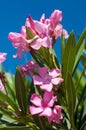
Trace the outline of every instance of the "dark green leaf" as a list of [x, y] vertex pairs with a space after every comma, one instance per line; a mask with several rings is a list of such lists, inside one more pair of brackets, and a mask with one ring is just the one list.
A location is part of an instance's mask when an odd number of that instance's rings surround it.
[[15, 84], [16, 96], [19, 106], [22, 111], [23, 114], [26, 114], [27, 112], [28, 107], [27, 104], [28, 104], [27, 97], [26, 87], [24, 83], [23, 78], [22, 78], [20, 70], [18, 68], [16, 69], [15, 80]]
[[74, 127], [74, 114], [76, 103], [76, 95], [75, 88], [72, 78], [72, 77], [68, 72], [67, 82], [66, 86], [67, 84], [66, 89], [66, 93], [67, 107], [70, 118], [70, 121], [72, 125], [73, 129]]

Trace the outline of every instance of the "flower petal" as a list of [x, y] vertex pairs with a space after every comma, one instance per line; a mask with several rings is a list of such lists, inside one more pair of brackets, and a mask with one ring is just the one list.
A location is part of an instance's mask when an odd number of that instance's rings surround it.
[[55, 98], [57, 97], [53, 95], [53, 91], [47, 92], [49, 91], [45, 91], [44, 95], [43, 96], [43, 100], [46, 105], [47, 103], [47, 106], [52, 107], [57, 98]]
[[49, 84], [44, 84], [39, 87], [44, 90], [51, 92], [49, 91], [51, 91], [53, 86], [52, 87], [52, 83], [47, 83]]
[[39, 113], [43, 111], [44, 110], [40, 107], [30, 106], [30, 109], [29, 107], [31, 115], [39, 114]]
[[51, 71], [50, 69], [49, 75], [53, 77], [54, 78], [60, 75], [61, 74], [61, 70], [59, 69], [52, 69]]
[[41, 67], [43, 68], [39, 68], [38, 71], [39, 75], [44, 79], [46, 77], [48, 70], [48, 68], [46, 67]]
[[51, 80], [52, 84], [57, 85], [63, 82], [64, 79], [62, 78], [54, 78], [52, 79]]
[[47, 117], [51, 116], [52, 112], [52, 109], [47, 107], [48, 108], [44, 108], [46, 109], [41, 113], [40, 114], [39, 116], [43, 116]]
[[41, 106], [41, 99], [39, 95], [37, 94], [32, 94], [31, 98], [30, 99], [31, 103], [32, 103], [37, 106]]
[[40, 38], [38, 39], [33, 43], [30, 45], [33, 49], [38, 50], [40, 49], [41, 45], [42, 38], [41, 40]]
[[36, 75], [33, 76], [33, 81], [35, 85], [42, 85], [43, 81], [43, 80], [40, 76]]

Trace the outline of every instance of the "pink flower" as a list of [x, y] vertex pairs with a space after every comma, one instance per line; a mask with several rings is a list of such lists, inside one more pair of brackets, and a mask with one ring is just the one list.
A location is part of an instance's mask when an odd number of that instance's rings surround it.
[[46, 91], [45, 91], [43, 96], [43, 100], [38, 94], [34, 94], [32, 95], [30, 100], [33, 105], [31, 106], [30, 107], [30, 111], [31, 115], [39, 114], [39, 116], [43, 116], [47, 117], [51, 116], [52, 112], [52, 108], [54, 104], [54, 103], [56, 100], [56, 96], [53, 96], [53, 91], [50, 92]]
[[61, 114], [62, 107], [58, 105], [55, 105], [52, 111], [52, 113], [50, 117], [48, 117], [49, 122], [51, 122], [60, 123], [63, 118], [62, 113]]
[[6, 60], [7, 53], [1, 53], [0, 51], [0, 64]]
[[62, 81], [63, 83], [63, 79], [59, 77], [61, 73], [62, 72], [58, 69], [53, 69], [49, 71], [48, 72], [48, 68], [46, 67], [41, 67], [43, 68], [39, 68], [38, 71], [38, 75], [34, 75], [33, 77], [33, 81], [35, 85], [39, 85], [41, 89], [48, 91], [51, 91], [53, 87], [53, 85], [57, 85], [61, 83]]
[[28, 75], [32, 77], [35, 69], [39, 66], [38, 65], [37, 63], [32, 61], [28, 61], [26, 65], [24, 66], [25, 65], [21, 65], [21, 68], [20, 66], [22, 73], [23, 77], [24, 76]]
[[65, 38], [68, 38], [68, 34], [66, 30], [65, 31], [60, 23], [62, 20], [62, 12], [60, 10], [56, 10], [51, 14], [50, 18], [46, 19], [45, 20], [45, 15], [43, 14], [40, 20], [41, 21], [33, 20], [31, 16], [29, 16], [26, 20], [25, 26], [22, 26], [21, 33], [9, 33], [8, 37], [11, 42], [12, 42], [14, 47], [18, 49], [18, 51], [14, 57], [16, 57], [21, 58], [23, 53], [23, 52], [27, 52], [31, 50], [29, 49], [39, 50], [42, 46], [46, 48], [52, 48], [53, 46], [53, 45], [58, 37], [61, 37], [62, 31], [63, 33]]
[[26, 27], [31, 30], [34, 34], [35, 35], [39, 38], [32, 44], [31, 45], [32, 48], [36, 50], [39, 50], [41, 47], [42, 46], [46, 48], [51, 48], [52, 46], [52, 38], [50, 38], [48, 34], [49, 26], [49, 25], [44, 24], [41, 22], [34, 20], [29, 16], [26, 20]]

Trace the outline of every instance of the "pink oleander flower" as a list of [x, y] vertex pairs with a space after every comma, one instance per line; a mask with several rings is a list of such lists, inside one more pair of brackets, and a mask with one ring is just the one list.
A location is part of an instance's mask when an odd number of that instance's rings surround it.
[[6, 60], [7, 53], [1, 53], [0, 51], [0, 64]]
[[55, 105], [52, 111], [52, 113], [50, 117], [48, 117], [48, 121], [51, 122], [60, 123], [63, 118], [62, 113], [61, 114], [62, 107], [58, 105]]
[[25, 65], [21, 65], [21, 68], [20, 66], [22, 73], [22, 75], [23, 77], [27, 75], [32, 77], [34, 73], [34, 71], [38, 66], [38, 64], [37, 63], [32, 61], [28, 61], [26, 65], [24, 66]]
[[[66, 30], [64, 29], [63, 28], [61, 24], [60, 23], [62, 20], [62, 12], [58, 10], [55, 10], [51, 15], [49, 19], [45, 19], [45, 15], [43, 14], [40, 20], [41, 21], [33, 20], [31, 16], [29, 16], [26, 20], [25, 26], [22, 26], [21, 33], [12, 33], [14, 32], [9, 33], [8, 37], [9, 39], [12, 43], [14, 47], [18, 49], [18, 51], [14, 57], [16, 57], [21, 58], [23, 53], [23, 52], [27, 52], [31, 50], [31, 49], [38, 50], [43, 46], [43, 47], [48, 48], [52, 48], [54, 43], [55, 43], [56, 39], [60, 36], [61, 37], [62, 32], [65, 38], [69, 37], [68, 36], [68, 34]], [[29, 29], [29, 33], [30, 33], [32, 34], [28, 34], [27, 32]]]
[[41, 95], [36, 94], [32, 94], [31, 99], [30, 100], [33, 105], [31, 106], [30, 107], [30, 111], [31, 115], [39, 114], [39, 116], [41, 116], [50, 117], [52, 114], [52, 108], [54, 104], [54, 103], [56, 100], [56, 96], [53, 95], [53, 91], [50, 92], [46, 91], [45, 91], [43, 96], [43, 100], [40, 96]]
[[37, 21], [32, 19], [30, 15], [26, 20], [26, 27], [32, 31], [34, 35], [38, 36], [38, 38], [34, 43], [30, 45], [33, 49], [38, 50], [42, 47], [41, 46], [45, 47], [46, 48], [51, 48], [52, 46], [52, 39], [48, 34], [48, 30], [49, 26], [46, 26], [48, 25], [41, 23], [43, 22]]
[[38, 71], [38, 75], [34, 75], [33, 78], [34, 85], [39, 85], [41, 89], [48, 91], [51, 91], [54, 85], [57, 85], [63, 82], [63, 79], [60, 77], [59, 77], [61, 74], [61, 70], [57, 69], [53, 69], [49, 71], [47, 67], [41, 67], [43, 68], [39, 68]]

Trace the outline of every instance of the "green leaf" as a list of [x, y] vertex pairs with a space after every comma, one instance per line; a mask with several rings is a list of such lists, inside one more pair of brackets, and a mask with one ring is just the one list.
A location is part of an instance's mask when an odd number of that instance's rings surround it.
[[85, 47], [85, 43], [84, 39], [86, 36], [86, 27], [80, 36], [75, 50], [76, 57], [74, 58], [76, 59], [74, 65], [73, 72], [77, 66], [78, 63], [83, 52]]
[[[78, 64], [82, 54], [83, 54], [85, 43], [85, 41], [84, 41], [80, 44], [78, 43], [76, 47], [76, 53], [75, 60], [74, 64], [73, 71], [75, 70]], [[77, 49], [78, 47], [78, 51]]]
[[86, 36], [86, 27], [80, 36], [77, 44], [77, 48], [76, 50], [78, 53], [78, 51], [80, 47], [83, 42], [83, 41]]
[[62, 35], [61, 40], [61, 60], [64, 52], [64, 51], [66, 43], [64, 36], [65, 35]]
[[8, 106], [13, 108], [17, 113], [20, 113], [18, 109], [18, 107], [16, 103], [9, 97], [7, 97], [9, 96], [0, 91], [0, 98], [2, 102], [7, 102]]
[[7, 73], [5, 74], [6, 78], [6, 89], [8, 93], [8, 94], [12, 99], [16, 101], [15, 92], [14, 77], [15, 76], [9, 73]]
[[16, 69], [15, 80], [15, 84], [16, 96], [19, 106], [22, 111], [23, 114], [26, 114], [27, 112], [28, 106], [27, 103], [28, 105], [27, 96], [26, 87], [24, 83], [23, 78], [22, 78], [20, 70], [17, 68]]
[[69, 37], [65, 46], [64, 52], [62, 58], [62, 67], [63, 77], [65, 78], [67, 72], [72, 73], [73, 68], [75, 59], [75, 50], [74, 52], [76, 45], [76, 43], [74, 33], [72, 32], [69, 36]]
[[72, 125], [73, 129], [75, 127], [74, 124], [74, 114], [76, 103], [76, 95], [75, 88], [72, 77], [68, 72], [68, 76], [67, 74], [68, 77], [67, 78], [67, 82], [66, 86], [67, 84], [66, 89], [66, 93], [67, 107], [70, 118], [70, 121]]

